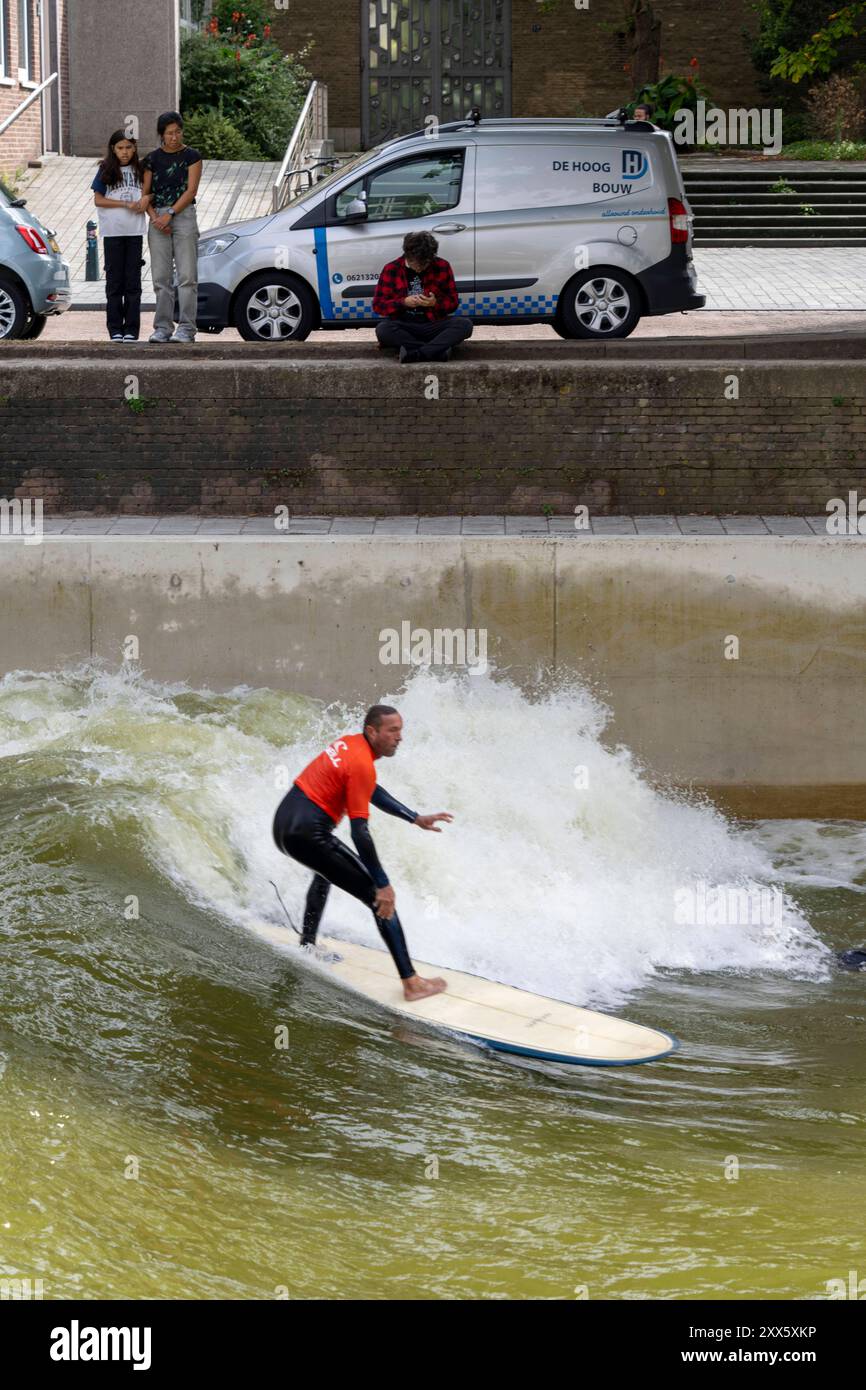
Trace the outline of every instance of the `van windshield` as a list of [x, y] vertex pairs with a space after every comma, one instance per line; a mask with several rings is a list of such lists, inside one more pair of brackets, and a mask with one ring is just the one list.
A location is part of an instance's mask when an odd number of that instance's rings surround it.
[[346, 174], [374, 159], [378, 153], [378, 148], [361, 152], [340, 163], [339, 167], [320, 181], [314, 183], [311, 188], [305, 187], [290, 201], [281, 210], [281, 212], [313, 197], [318, 198], [319, 194], [327, 189]]

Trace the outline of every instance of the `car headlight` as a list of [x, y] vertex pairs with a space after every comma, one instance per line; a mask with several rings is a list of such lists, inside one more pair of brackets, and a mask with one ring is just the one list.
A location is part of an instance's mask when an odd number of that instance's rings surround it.
[[199, 259], [221, 254], [238, 240], [238, 236], [234, 234], [224, 234], [199, 241], [198, 254]]

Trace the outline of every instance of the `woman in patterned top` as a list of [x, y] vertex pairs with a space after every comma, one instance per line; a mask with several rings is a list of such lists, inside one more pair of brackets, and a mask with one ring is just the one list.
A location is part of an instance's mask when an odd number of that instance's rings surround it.
[[[195, 342], [198, 289], [198, 229], [195, 205], [202, 172], [202, 161], [200, 152], [184, 144], [182, 116], [175, 111], [160, 115], [157, 125], [162, 145], [144, 159], [144, 193], [153, 195], [147, 210], [151, 223], [148, 235], [156, 300], [152, 343]], [[175, 329], [173, 272], [177, 270], [179, 321]]]

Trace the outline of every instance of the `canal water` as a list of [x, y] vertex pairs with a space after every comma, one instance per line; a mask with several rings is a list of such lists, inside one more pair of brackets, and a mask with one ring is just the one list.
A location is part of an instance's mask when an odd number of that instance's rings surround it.
[[[373, 831], [415, 956], [672, 1030], [682, 1047], [666, 1062], [624, 1069], [566, 1068], [497, 1056], [402, 1023], [297, 963], [289, 930], [284, 951], [263, 938], [281, 918], [269, 880], [274, 879], [297, 921], [308, 875], [276, 852], [269, 831], [274, 808], [302, 764], [362, 715], [265, 688], [215, 694], [86, 667], [62, 673], [15, 673], [0, 683], [0, 831], [4, 848], [0, 990], [0, 1276], [42, 1279], [46, 1298], [827, 1298], [831, 1280], [863, 1279], [866, 976], [838, 969], [834, 952], [866, 943], [866, 826], [848, 821], [733, 823], [712, 806], [665, 789], [605, 732], [608, 712], [578, 683], [518, 690], [506, 677], [416, 675], [395, 695], [406, 725], [397, 757], [377, 766], [382, 784], [417, 810], [454, 812], [454, 824], [435, 836], [373, 812]], [[334, 892], [325, 917], [328, 934], [379, 946], [365, 909]]]

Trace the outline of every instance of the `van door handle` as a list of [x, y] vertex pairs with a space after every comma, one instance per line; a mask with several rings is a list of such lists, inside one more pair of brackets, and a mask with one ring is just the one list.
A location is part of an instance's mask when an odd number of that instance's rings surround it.
[[435, 233], [445, 234], [453, 234], [462, 231], [466, 229], [466, 224], [453, 222], [436, 226], [432, 229]]

